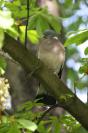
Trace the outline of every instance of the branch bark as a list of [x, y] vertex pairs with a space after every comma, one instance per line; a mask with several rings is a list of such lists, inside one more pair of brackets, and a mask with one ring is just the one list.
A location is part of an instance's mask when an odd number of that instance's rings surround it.
[[61, 107], [62, 107], [66, 110], [80, 122], [84, 128], [88, 130], [88, 106], [79, 100], [70, 90], [55, 74], [51, 73], [51, 71], [47, 69], [47, 67], [39, 60], [33, 55], [31, 51], [28, 50], [24, 47], [11, 37], [9, 35], [5, 34], [5, 38], [4, 43], [3, 50], [9, 54], [10, 54], [11, 57], [20, 63], [25, 70], [26, 71], [29, 73], [33, 74], [33, 76], [35, 76], [45, 87], [45, 89], [55, 97], [59, 103]]

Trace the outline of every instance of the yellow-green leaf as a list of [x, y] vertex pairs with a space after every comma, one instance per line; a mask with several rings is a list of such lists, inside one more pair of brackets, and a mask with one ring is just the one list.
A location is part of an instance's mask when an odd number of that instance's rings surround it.
[[34, 44], [35, 44], [39, 43], [39, 35], [36, 30], [29, 30], [28, 33], [28, 39]]
[[4, 34], [4, 32], [1, 28], [0, 30], [0, 50], [3, 46]]
[[66, 41], [64, 45], [67, 47], [68, 46], [72, 44], [74, 44], [78, 45], [82, 43], [88, 39], [88, 30], [83, 30], [81, 31], [76, 33], [69, 36]]
[[33, 122], [29, 120], [24, 119], [20, 119], [18, 120], [17, 120], [19, 124], [23, 126], [23, 128], [28, 129], [30, 131], [35, 131], [37, 129], [37, 125]]

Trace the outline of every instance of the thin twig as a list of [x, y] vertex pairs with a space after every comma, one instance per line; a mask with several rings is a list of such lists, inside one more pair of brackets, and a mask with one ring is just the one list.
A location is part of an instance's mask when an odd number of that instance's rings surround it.
[[57, 104], [53, 105], [45, 111], [39, 119], [38, 119], [37, 123], [38, 125], [41, 121], [46, 115], [48, 113], [53, 109], [60, 106], [58, 105], [60, 104]]
[[26, 49], [27, 46], [27, 31], [29, 19], [29, 0], [27, 0], [27, 19], [25, 31], [25, 44], [24, 45]]
[[[37, 124], [38, 126], [41, 121], [46, 115], [48, 113], [53, 109], [60, 106], [59, 104], [54, 104], [56, 105], [53, 105], [45, 111], [39, 119], [38, 119]], [[37, 130], [33, 133], [39, 133]]]

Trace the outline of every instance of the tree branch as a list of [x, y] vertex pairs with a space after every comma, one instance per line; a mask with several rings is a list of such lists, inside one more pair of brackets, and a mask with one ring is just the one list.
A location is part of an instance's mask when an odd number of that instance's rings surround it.
[[29, 73], [32, 72], [33, 76], [34, 76], [39, 79], [41, 83], [45, 86], [45, 89], [54, 96], [62, 107], [66, 110], [79, 121], [82, 125], [82, 126], [88, 130], [88, 109], [87, 105], [86, 105], [77, 98], [63, 82], [59, 79], [58, 78], [55, 74], [51, 73], [51, 71], [47, 69], [47, 67], [39, 60], [33, 55], [31, 51], [29, 51], [24, 47], [20, 44], [17, 44], [17, 41], [13, 39], [13, 38], [6, 34], [5, 33], [5, 38], [3, 50], [9, 54], [10, 54], [11, 57], [20, 63], [25, 70], [26, 71]]

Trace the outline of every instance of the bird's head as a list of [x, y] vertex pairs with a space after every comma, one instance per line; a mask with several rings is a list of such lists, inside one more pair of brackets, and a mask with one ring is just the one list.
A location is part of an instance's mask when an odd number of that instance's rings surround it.
[[53, 30], [45, 30], [44, 33], [44, 38], [54, 38], [59, 39], [59, 34]]

